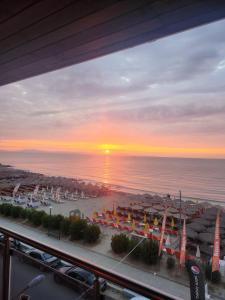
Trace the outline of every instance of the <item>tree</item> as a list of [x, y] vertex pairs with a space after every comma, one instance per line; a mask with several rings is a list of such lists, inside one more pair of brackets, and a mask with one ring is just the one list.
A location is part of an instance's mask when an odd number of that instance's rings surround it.
[[122, 234], [122, 233], [118, 235], [114, 235], [112, 236], [111, 245], [112, 249], [115, 253], [119, 254], [127, 251], [129, 246], [129, 239], [126, 234]]
[[219, 284], [221, 281], [221, 275], [220, 271], [215, 271], [213, 272], [212, 273], [212, 278], [211, 279], [212, 283]]
[[42, 223], [42, 219], [44, 215], [45, 215], [47, 214], [43, 211], [35, 211], [35, 209], [32, 213], [31, 218], [31, 222], [36, 226], [40, 226]]
[[27, 208], [23, 208], [21, 212], [21, 215], [20, 215], [22, 219], [27, 219], [28, 215], [28, 209]]
[[68, 236], [70, 234], [70, 230], [71, 222], [68, 218], [64, 218], [61, 222], [60, 227], [61, 233], [66, 236]]
[[170, 269], [174, 269], [175, 265], [175, 259], [173, 257], [169, 256], [167, 259], [167, 268]]
[[145, 262], [147, 264], [155, 264], [157, 263], [159, 258], [158, 255], [158, 251], [159, 247], [157, 241], [151, 240], [147, 240], [142, 243], [141, 252], [141, 257], [144, 263]]
[[23, 209], [22, 207], [16, 206], [12, 206], [11, 209], [11, 216], [14, 218], [19, 218]]
[[131, 254], [130, 254], [132, 258], [137, 259], [139, 259], [141, 255], [141, 242], [137, 247], [137, 245], [140, 241], [136, 239], [132, 239], [132, 237], [129, 241], [129, 249], [128, 249]]
[[76, 220], [71, 223], [70, 230], [71, 240], [79, 240], [84, 238], [84, 233], [86, 229], [87, 225], [87, 224], [86, 220], [81, 219], [77, 219], [79, 220]]
[[96, 242], [99, 238], [101, 231], [98, 225], [92, 224], [94, 225], [88, 225], [86, 229], [85, 228], [84, 237], [85, 241], [89, 242], [87, 243], [92, 243]]
[[5, 216], [10, 216], [11, 214], [11, 208], [14, 206], [12, 204], [4, 203], [2, 205], [2, 214]]
[[51, 216], [47, 214], [45, 214], [44, 216], [43, 214], [42, 221], [42, 226], [45, 228], [49, 228], [50, 220]]
[[58, 230], [60, 229], [60, 225], [62, 221], [64, 218], [63, 216], [58, 214], [59, 215], [52, 215], [49, 219], [49, 224], [50, 228], [54, 230]]
[[213, 265], [209, 264], [205, 266], [205, 274], [206, 278], [212, 282], [213, 283], [217, 284], [221, 282], [221, 273], [218, 271], [216, 271], [212, 272], [212, 266]]

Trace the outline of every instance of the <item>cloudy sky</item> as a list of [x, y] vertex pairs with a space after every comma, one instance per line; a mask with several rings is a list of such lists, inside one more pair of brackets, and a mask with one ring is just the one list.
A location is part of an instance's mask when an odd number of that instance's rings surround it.
[[64, 69], [8, 85], [0, 88], [0, 148], [5, 150], [28, 149], [97, 152], [109, 149], [114, 153], [161, 155], [166, 156], [225, 157], [225, 21], [220, 21], [212, 24], [165, 38], [155, 42], [146, 44]]

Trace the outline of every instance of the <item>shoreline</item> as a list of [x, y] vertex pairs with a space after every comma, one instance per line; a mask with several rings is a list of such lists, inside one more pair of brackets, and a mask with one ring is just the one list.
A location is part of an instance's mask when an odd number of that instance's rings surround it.
[[[125, 198], [129, 197], [131, 201], [136, 197], [143, 198], [148, 195], [157, 195], [161, 197], [166, 197], [164, 196], [170, 195], [172, 200], [179, 199], [178, 195], [168, 194], [160, 192], [153, 191], [127, 187], [120, 185], [106, 184], [102, 182], [94, 180], [75, 177], [60, 176], [60, 175], [56, 176], [35, 172], [28, 169], [20, 169], [15, 166], [8, 164], [0, 163], [0, 196], [2, 191], [4, 192], [4, 188], [2, 188], [1, 183], [2, 175], [1, 177], [2, 169], [6, 169], [11, 171], [13, 180], [16, 174], [20, 173], [24, 175], [33, 177], [34, 182], [24, 183], [28, 185], [42, 184], [42, 182], [34, 181], [37, 180], [42, 181], [43, 178], [46, 183], [43, 182], [43, 184], [50, 184], [49, 179], [53, 181], [52, 185], [58, 185], [64, 188], [68, 187], [68, 183], [73, 184], [74, 182], [78, 182], [85, 183], [86, 185], [90, 184], [94, 184], [98, 186], [104, 186], [109, 190], [111, 194], [120, 195], [122, 194]], [[182, 195], [181, 199], [186, 202], [187, 201], [191, 201], [196, 204], [201, 203], [207, 203], [213, 206], [219, 205], [225, 208], [225, 203], [221, 200], [214, 200], [205, 198], [201, 198], [189, 196], [184, 196]], [[6, 187], [7, 191], [10, 186], [11, 188], [13, 182], [8, 182], [8, 187]], [[66, 182], [66, 186], [64, 186], [65, 180]]]

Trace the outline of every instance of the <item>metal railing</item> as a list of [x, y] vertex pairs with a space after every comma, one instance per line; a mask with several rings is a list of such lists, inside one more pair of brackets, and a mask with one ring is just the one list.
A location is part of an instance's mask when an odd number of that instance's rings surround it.
[[[10, 272], [11, 268], [10, 263], [11, 257], [16, 253], [10, 242], [13, 239], [29, 245], [35, 248], [50, 254], [56, 257], [73, 265], [84, 269], [94, 274], [97, 280], [100, 277], [105, 279], [107, 281], [120, 286], [120, 287], [134, 291], [136, 293], [151, 299], [162, 300], [166, 299], [170, 300], [179, 299], [177, 296], [177, 298], [172, 295], [167, 294], [150, 286], [145, 285], [137, 281], [131, 280], [122, 275], [112, 271], [112, 272], [102, 268], [89, 262], [79, 259], [76, 257], [53, 248], [22, 235], [10, 230], [0, 227], [0, 232], [4, 235], [4, 239], [2, 243], [3, 264], [2, 289], [2, 300], [10, 300]], [[95, 287], [95, 295], [93, 299], [100, 299], [100, 292], [98, 284]]]

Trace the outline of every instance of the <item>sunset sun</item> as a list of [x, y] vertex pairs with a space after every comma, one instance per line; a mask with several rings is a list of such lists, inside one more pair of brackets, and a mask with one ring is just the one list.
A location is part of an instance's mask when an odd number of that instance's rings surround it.
[[107, 150], [104, 150], [105, 155], [106, 154], [110, 154], [110, 150], [109, 149], [105, 149]]

